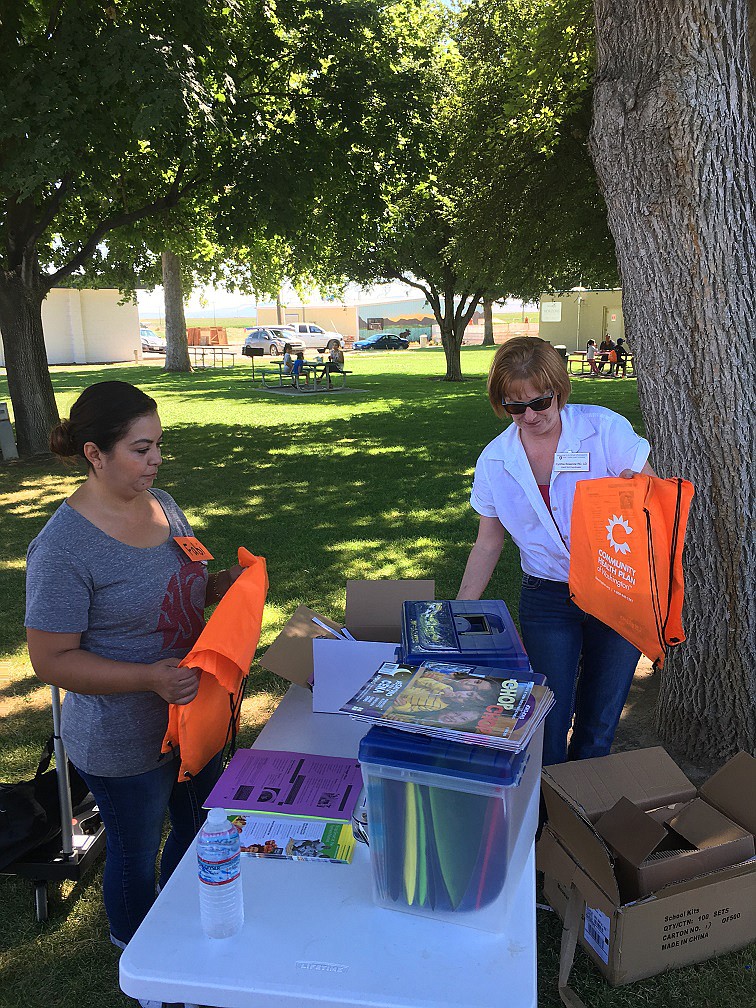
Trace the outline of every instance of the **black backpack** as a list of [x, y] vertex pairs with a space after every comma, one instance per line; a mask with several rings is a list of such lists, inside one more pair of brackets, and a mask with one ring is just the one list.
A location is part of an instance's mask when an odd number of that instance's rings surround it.
[[[54, 749], [52, 736], [46, 743], [33, 780], [10, 783], [0, 783], [0, 872], [27, 852], [53, 840], [61, 830], [61, 814], [58, 790], [57, 769], [49, 769]], [[88, 788], [70, 761], [68, 767], [73, 809], [80, 804], [88, 794]]]

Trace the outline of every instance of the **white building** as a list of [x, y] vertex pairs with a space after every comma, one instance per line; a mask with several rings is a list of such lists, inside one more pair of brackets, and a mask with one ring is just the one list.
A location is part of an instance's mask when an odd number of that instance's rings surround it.
[[[141, 355], [138, 306], [134, 303], [118, 304], [122, 294], [117, 290], [109, 289], [86, 290], [55, 288], [49, 292], [42, 306], [42, 318], [47, 355], [49, 364], [83, 364], [134, 361], [135, 353]], [[0, 344], [0, 367], [5, 365], [4, 348]]]

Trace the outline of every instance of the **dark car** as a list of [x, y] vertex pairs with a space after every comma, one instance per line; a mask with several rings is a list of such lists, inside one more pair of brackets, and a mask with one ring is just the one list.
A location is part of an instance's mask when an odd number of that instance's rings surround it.
[[384, 349], [407, 349], [410, 341], [393, 333], [378, 333], [367, 337], [354, 343], [353, 348], [359, 350]]

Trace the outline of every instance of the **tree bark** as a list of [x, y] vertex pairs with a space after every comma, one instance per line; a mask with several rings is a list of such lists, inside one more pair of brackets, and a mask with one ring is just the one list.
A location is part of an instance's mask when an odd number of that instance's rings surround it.
[[18, 451], [21, 458], [49, 453], [50, 433], [59, 417], [49, 370], [44, 339], [41, 311], [46, 290], [39, 286], [27, 287], [17, 273], [0, 272], [0, 330], [2, 334], [9, 391], [14, 417]]
[[622, 279], [624, 316], [629, 345], [636, 355], [640, 401], [652, 447], [652, 462], [660, 474], [686, 476], [696, 488], [685, 550], [687, 643], [670, 653], [661, 681], [658, 720], [661, 737], [691, 758], [722, 759], [742, 748], [756, 754], [756, 429], [756, 356], [752, 347], [756, 315], [756, 259], [754, 98], [746, 0], [594, 0], [597, 26], [597, 69], [591, 149], [608, 208]]
[[493, 304], [492, 300], [485, 298], [483, 301], [484, 331], [482, 346], [494, 346], [493, 317]]
[[191, 372], [192, 368], [188, 351], [186, 325], [183, 298], [183, 288], [181, 264], [179, 258], [172, 251], [163, 251], [162, 256], [162, 268], [165, 308], [166, 332], [166, 357], [164, 370], [170, 372]]

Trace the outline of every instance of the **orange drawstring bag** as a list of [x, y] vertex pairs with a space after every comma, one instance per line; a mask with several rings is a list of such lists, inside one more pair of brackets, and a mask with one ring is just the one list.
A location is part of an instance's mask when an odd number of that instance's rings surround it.
[[263, 610], [268, 587], [268, 580], [265, 560], [240, 547], [238, 551], [238, 562], [244, 569], [220, 601], [190, 653], [180, 663], [181, 667], [194, 667], [202, 669], [198, 694], [188, 705], [169, 705], [168, 727], [161, 750], [166, 754], [179, 746], [181, 763], [178, 781], [185, 781], [198, 773], [235, 735], [238, 728], [244, 683], [260, 637]]
[[579, 607], [615, 630], [661, 668], [664, 662], [666, 648], [685, 641], [682, 619], [684, 584], [682, 566], [682, 552], [693, 487], [689, 481], [677, 478], [666, 479], [638, 474], [631, 479], [607, 478], [579, 481], [576, 485], [571, 524], [569, 585], [572, 598]]

